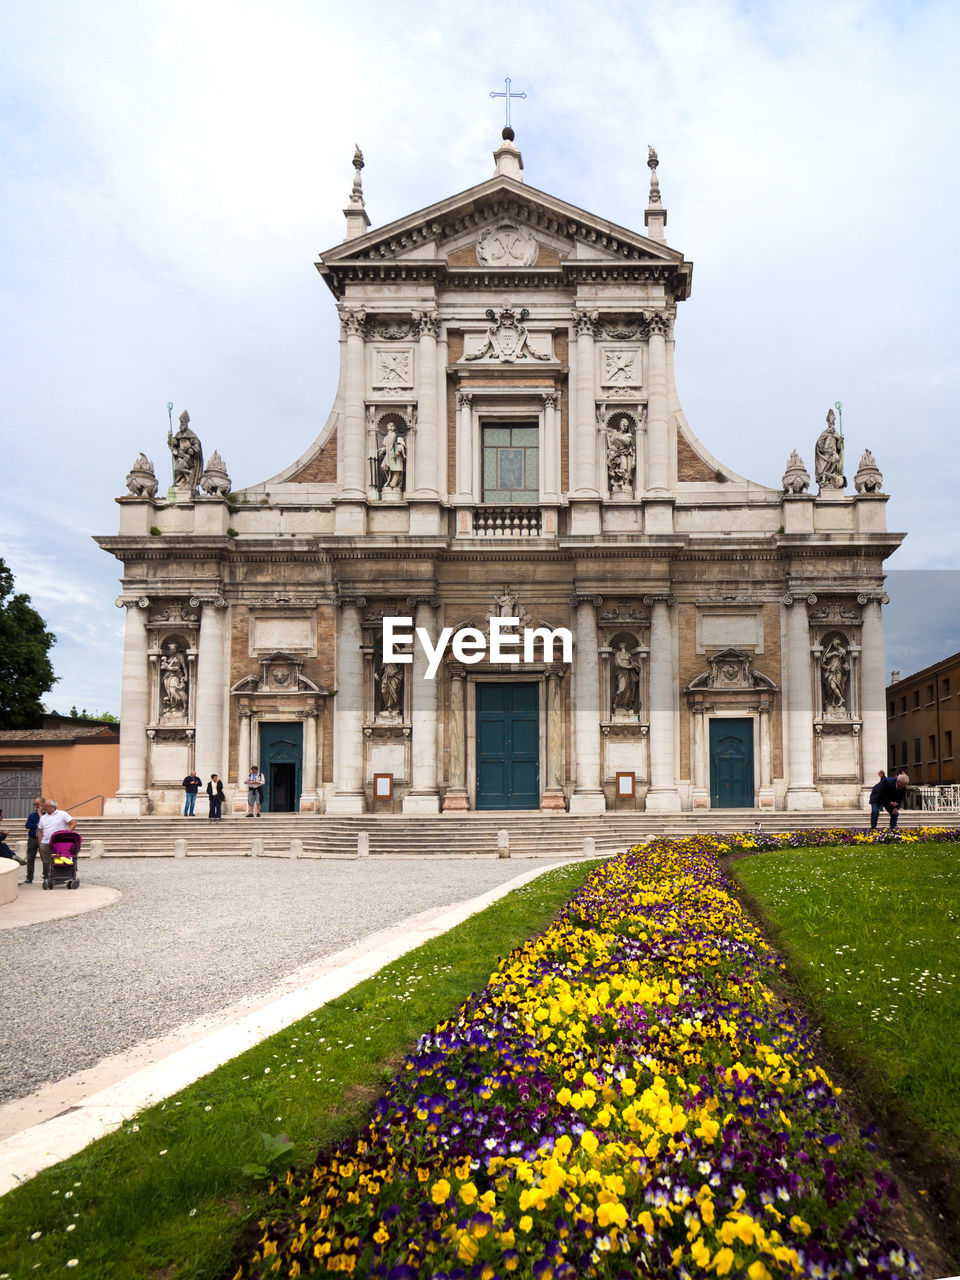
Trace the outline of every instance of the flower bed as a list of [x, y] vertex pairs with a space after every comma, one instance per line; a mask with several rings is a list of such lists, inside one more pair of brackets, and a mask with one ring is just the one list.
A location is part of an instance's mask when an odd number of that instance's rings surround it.
[[648, 850], [672, 850], [683, 853], [706, 853], [723, 854], [738, 851], [768, 851], [782, 849], [833, 846], [852, 846], [870, 844], [960, 843], [960, 828], [928, 827], [902, 829], [836, 828], [822, 827], [787, 833], [777, 833], [761, 830], [724, 834], [707, 834], [681, 838], [660, 837], [645, 846]]
[[289, 1174], [250, 1258], [234, 1278], [350, 1274], [397, 1280], [493, 1280], [511, 1275], [546, 1280], [607, 1277], [917, 1276], [921, 1270], [909, 1253], [879, 1234], [884, 1202], [897, 1194], [886, 1175], [876, 1170], [840, 1111], [837, 1091], [814, 1058], [802, 1018], [777, 1002], [765, 981], [779, 963], [742, 913], [713, 854], [697, 840], [640, 847], [598, 867], [548, 932], [505, 958], [485, 989], [421, 1040], [377, 1107], [367, 1132], [304, 1175]]

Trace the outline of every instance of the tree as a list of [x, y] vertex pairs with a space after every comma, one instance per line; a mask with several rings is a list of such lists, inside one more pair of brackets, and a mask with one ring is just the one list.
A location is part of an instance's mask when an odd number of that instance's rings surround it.
[[0, 729], [28, 728], [38, 722], [43, 713], [41, 698], [57, 681], [48, 653], [57, 638], [46, 627], [43, 619], [32, 606], [28, 595], [23, 593], [14, 594], [14, 577], [4, 561], [0, 558]]

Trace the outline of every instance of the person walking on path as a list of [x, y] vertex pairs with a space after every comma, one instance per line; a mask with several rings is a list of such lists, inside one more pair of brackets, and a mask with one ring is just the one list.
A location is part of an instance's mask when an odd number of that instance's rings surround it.
[[206, 790], [209, 800], [209, 821], [222, 821], [222, 807], [225, 797], [222, 781], [214, 773], [207, 785]]
[[[6, 843], [7, 831], [0, 829], [0, 856], [14, 860], [21, 865], [25, 865], [25, 859], [19, 857], [10, 846]], [[0, 808], [0, 825], [2, 825], [3, 814], [3, 810]]]
[[249, 774], [245, 781], [247, 789], [247, 799], [248, 811], [246, 816], [250, 817], [255, 815], [259, 817], [261, 812], [263, 789], [265, 782], [264, 775], [259, 770], [257, 765], [253, 763]]
[[202, 784], [202, 780], [196, 773], [195, 769], [192, 769], [190, 773], [185, 777], [182, 784], [185, 792], [185, 803], [183, 816], [194, 816], [194, 811], [197, 793]]
[[39, 823], [40, 854], [44, 878], [49, 879], [51, 872], [51, 854], [49, 844], [51, 837], [58, 832], [75, 829], [76, 823], [69, 813], [59, 808], [55, 800], [47, 799], [44, 803]]
[[882, 769], [878, 773], [878, 781], [873, 787], [870, 794], [871, 816], [871, 830], [876, 830], [879, 816], [880, 808], [885, 809], [890, 817], [889, 830], [896, 829], [899, 814], [900, 802], [903, 794], [898, 788], [896, 777], [887, 776]]
[[33, 809], [28, 816], [24, 825], [28, 833], [27, 838], [26, 877], [24, 883], [28, 884], [33, 882], [36, 858], [39, 850], [39, 838], [38, 834], [39, 824], [44, 802], [43, 797], [38, 797], [33, 802]]

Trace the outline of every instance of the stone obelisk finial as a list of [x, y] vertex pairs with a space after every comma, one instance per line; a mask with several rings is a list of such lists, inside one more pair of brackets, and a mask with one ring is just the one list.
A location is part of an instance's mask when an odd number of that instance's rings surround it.
[[662, 207], [658, 176], [658, 157], [656, 151], [648, 144], [648, 158], [647, 163], [651, 173], [648, 205], [644, 215], [644, 221], [650, 238], [665, 244], [664, 230], [667, 220], [667, 211]]
[[355, 145], [355, 150], [352, 163], [355, 171], [354, 179], [349, 203], [344, 212], [346, 223], [345, 241], [364, 234], [366, 230], [370, 225], [370, 220], [365, 209], [362, 187], [361, 172], [364, 166], [364, 158], [359, 146]]

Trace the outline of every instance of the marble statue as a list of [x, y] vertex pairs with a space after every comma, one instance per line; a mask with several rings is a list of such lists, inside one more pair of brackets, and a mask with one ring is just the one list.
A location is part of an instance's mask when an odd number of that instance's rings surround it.
[[158, 483], [154, 470], [153, 463], [141, 452], [137, 456], [131, 469], [126, 478], [126, 484], [130, 493], [137, 497], [154, 497], [157, 491]]
[[176, 488], [193, 494], [198, 487], [203, 469], [203, 460], [202, 447], [199, 439], [189, 426], [190, 419], [188, 413], [185, 409], [179, 418], [179, 428], [176, 434], [168, 432], [167, 442], [172, 455], [174, 484]]
[[855, 489], [858, 494], [880, 493], [882, 487], [883, 477], [878, 467], [874, 456], [870, 450], [865, 450], [861, 458], [854, 480]]
[[837, 431], [835, 424], [835, 412], [831, 408], [826, 417], [827, 427], [818, 438], [815, 450], [815, 475], [821, 491], [832, 489], [843, 489], [847, 483], [842, 473], [842, 438]]
[[401, 664], [393, 662], [384, 662], [376, 674], [380, 689], [381, 712], [384, 717], [394, 719], [400, 717], [402, 710], [403, 672]]
[[404, 438], [395, 425], [389, 424], [385, 433], [382, 444], [378, 452], [379, 466], [383, 489], [393, 494], [400, 494], [404, 489], [406, 457], [407, 450]]
[[221, 497], [230, 492], [231, 482], [219, 453], [215, 450], [200, 478], [199, 484], [202, 491], [210, 496]]
[[612, 704], [615, 712], [637, 713], [639, 709], [640, 675], [640, 663], [637, 657], [629, 651], [625, 642], [621, 641], [613, 656], [614, 670], [614, 686]]
[[162, 699], [162, 716], [185, 716], [187, 709], [188, 678], [186, 663], [183, 653], [171, 642], [160, 660], [160, 672]]
[[809, 492], [810, 476], [798, 452], [794, 449], [791, 453], [782, 479], [783, 492], [790, 494], [799, 494]]
[[846, 648], [840, 638], [835, 636], [822, 653], [820, 663], [824, 697], [824, 706], [826, 715], [836, 717], [843, 716], [846, 711], [846, 689], [850, 666]]
[[624, 414], [611, 420], [606, 426], [606, 443], [608, 480], [612, 494], [630, 493], [632, 489], [636, 460], [636, 450], [634, 434], [629, 419]]

